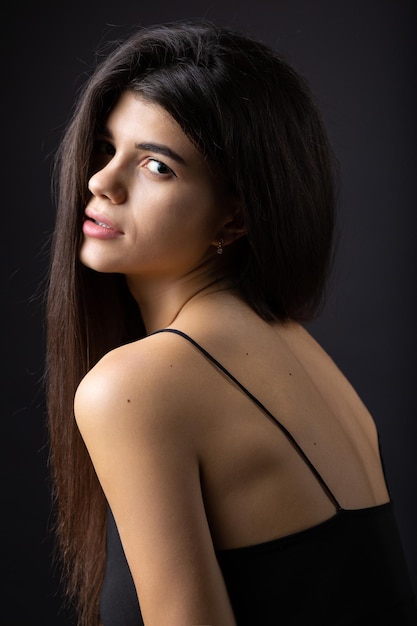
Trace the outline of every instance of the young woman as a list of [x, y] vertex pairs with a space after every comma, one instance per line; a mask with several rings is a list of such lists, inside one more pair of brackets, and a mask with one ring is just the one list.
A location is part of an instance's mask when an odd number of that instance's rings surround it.
[[139, 30], [101, 62], [83, 90], [59, 151], [57, 212], [48, 301], [48, 396], [52, 469], [56, 488], [57, 530], [69, 597], [76, 600], [81, 626], [220, 626], [416, 624], [416, 609], [383, 472], [374, 422], [350, 384], [300, 323], [317, 315], [331, 265], [334, 227], [334, 161], [319, 112], [304, 80], [269, 48], [238, 33], [204, 23], [180, 23]]

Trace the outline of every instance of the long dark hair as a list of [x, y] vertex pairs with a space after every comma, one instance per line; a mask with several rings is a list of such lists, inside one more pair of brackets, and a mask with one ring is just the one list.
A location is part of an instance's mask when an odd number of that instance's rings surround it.
[[104, 568], [106, 502], [73, 417], [73, 397], [80, 380], [106, 351], [145, 334], [140, 312], [120, 275], [100, 274], [83, 266], [79, 260], [83, 214], [88, 198], [88, 182], [94, 134], [124, 89], [136, 91], [143, 97], [165, 108], [240, 200], [247, 234], [236, 243], [235, 261], [229, 276], [242, 298], [265, 320], [309, 320], [319, 311], [332, 261], [335, 202], [335, 163], [322, 119], [310, 90], [303, 77], [266, 45], [229, 29], [202, 22], [186, 22], [139, 29], [124, 42], [118, 44], [97, 67], [81, 93], [57, 154], [55, 175], [57, 212], [53, 243], [47, 307], [47, 390], [50, 433], [50, 456], [57, 515], [56, 529], [68, 596], [77, 602], [80, 626], [98, 625], [98, 599]]

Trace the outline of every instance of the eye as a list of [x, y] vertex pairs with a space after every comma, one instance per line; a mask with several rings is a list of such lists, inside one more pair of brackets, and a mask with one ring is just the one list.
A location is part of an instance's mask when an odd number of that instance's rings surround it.
[[96, 140], [94, 146], [94, 152], [101, 155], [109, 156], [113, 157], [115, 153], [115, 149], [113, 145], [109, 142], [105, 140]]
[[156, 159], [150, 158], [145, 162], [144, 166], [153, 174], [166, 177], [171, 176], [175, 176], [174, 172], [166, 165], [162, 162]]
[[100, 170], [104, 168], [114, 156], [116, 152], [115, 148], [108, 140], [96, 138], [94, 141], [93, 147], [90, 159], [90, 163], [89, 174], [91, 176]]

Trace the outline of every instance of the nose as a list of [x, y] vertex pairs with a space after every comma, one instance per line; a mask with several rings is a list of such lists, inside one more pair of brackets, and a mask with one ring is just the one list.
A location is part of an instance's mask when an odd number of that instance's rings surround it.
[[111, 162], [91, 176], [88, 183], [88, 189], [94, 196], [107, 198], [113, 204], [122, 204], [126, 199], [127, 191], [120, 172], [118, 170]]

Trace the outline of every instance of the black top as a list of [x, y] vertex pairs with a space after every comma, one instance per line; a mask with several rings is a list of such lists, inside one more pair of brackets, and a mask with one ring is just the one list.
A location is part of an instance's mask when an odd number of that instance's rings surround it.
[[[217, 551], [217, 557], [225, 582], [238, 626], [417, 626], [417, 608], [391, 503], [364, 509], [350, 510], [343, 509], [311, 462], [285, 427], [209, 353], [186, 334], [174, 329], [163, 329], [156, 332], [173, 332], [187, 339], [251, 399], [282, 431], [309, 467], [337, 509], [334, 517], [309, 529], [278, 539], [247, 547]], [[100, 612], [103, 626], [144, 626], [132, 577], [123, 550], [113, 516], [109, 507], [108, 513], [106, 570], [100, 600]]]

